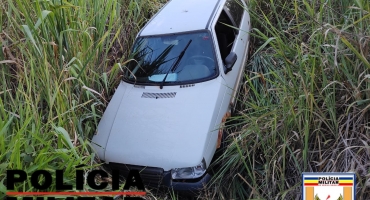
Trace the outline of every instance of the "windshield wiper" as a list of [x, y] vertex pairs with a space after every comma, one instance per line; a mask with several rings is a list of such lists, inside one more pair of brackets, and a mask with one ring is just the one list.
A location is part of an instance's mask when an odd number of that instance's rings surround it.
[[181, 52], [178, 57], [178, 58], [175, 62], [171, 67], [167, 73], [166, 74], [160, 85], [160, 89], [163, 89], [163, 86], [167, 77], [169, 73], [169, 72], [174, 71], [181, 60], [187, 49], [192, 41], [193, 40], [189, 40], [189, 41], [185, 47]]

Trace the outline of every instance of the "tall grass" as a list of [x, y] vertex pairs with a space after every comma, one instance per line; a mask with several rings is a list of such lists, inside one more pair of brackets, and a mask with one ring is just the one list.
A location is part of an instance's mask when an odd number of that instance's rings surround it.
[[370, 147], [370, 116], [370, 81], [369, 76], [370, 62], [370, 2], [366, 0], [348, 1], [320, 0], [316, 1], [302, 0], [285, 1], [261, 0], [249, 0], [249, 10], [253, 19], [253, 49], [248, 66], [244, 86], [244, 96], [240, 96], [240, 103], [244, 109], [239, 112], [240, 116], [234, 118], [234, 123], [240, 128], [229, 136], [231, 143], [221, 160], [224, 165], [215, 178], [214, 185], [224, 189], [217, 194], [219, 199], [301, 199], [301, 172], [355, 172], [357, 177], [357, 199], [370, 199]]
[[[64, 183], [73, 183], [75, 175], [75, 166], [83, 164], [87, 165], [86, 170], [95, 167], [94, 156], [89, 147], [89, 139], [94, 133], [103, 111], [109, 100], [120, 78], [119, 74], [120, 70], [119, 65], [113, 65], [124, 61], [137, 32], [146, 21], [160, 6], [162, 2], [145, 0], [141, 1], [133, 0], [90, 0], [82, 1], [78, 0], [62, 1], [57, 0], [43, 1], [4, 0], [0, 2], [0, 40], [3, 51], [0, 51], [0, 184], [0, 196], [1, 200], [6, 190], [6, 170], [13, 169], [22, 169], [31, 174], [34, 170], [42, 169], [49, 170], [52, 174], [56, 168], [65, 170]], [[34, 191], [29, 180], [24, 183], [17, 185], [16, 191]], [[51, 191], [56, 186], [52, 183]]]
[[[274, 0], [249, 0], [249, 11], [253, 19], [251, 54], [240, 99], [241, 110], [230, 128], [236, 130], [229, 136], [230, 146], [219, 161], [223, 166], [214, 179], [213, 186], [219, 190], [212, 195], [208, 190], [204, 198], [212, 199], [301, 199], [301, 172], [314, 172], [355, 171], [358, 179], [357, 188], [357, 199], [369, 199], [370, 158], [369, 107], [369, 79], [370, 3], [366, 0], [349, 1], [321, 0], [296, 0], [290, 1]], [[38, 169], [45, 169], [52, 172], [56, 169], [65, 169], [65, 183], [73, 185], [75, 165], [86, 164], [86, 171], [97, 166], [89, 146], [89, 140], [94, 132], [103, 111], [120, 79], [120, 67], [114, 63], [121, 63], [125, 61], [134, 37], [142, 25], [165, 1], [137, 0], [103, 0], [35, 1], [5, 0], [0, 2], [0, 40], [2, 49], [0, 57], [0, 199], [6, 191], [6, 169], [23, 169], [30, 173]], [[35, 191], [27, 180], [26, 183], [17, 185], [16, 191]], [[181, 198], [172, 193], [172, 198]]]

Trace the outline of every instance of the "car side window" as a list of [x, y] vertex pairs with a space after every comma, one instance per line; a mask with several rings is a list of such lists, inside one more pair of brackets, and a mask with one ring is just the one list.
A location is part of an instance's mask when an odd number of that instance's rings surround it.
[[237, 27], [240, 27], [240, 24], [243, 16], [244, 10], [245, 9], [241, 6], [243, 5], [241, 1], [242, 0], [228, 0], [225, 5], [225, 9], [227, 13], [231, 16], [234, 23]]
[[219, 47], [220, 53], [223, 61], [225, 64], [225, 59], [229, 54], [231, 52], [234, 41], [236, 37], [236, 29], [235, 29], [233, 24], [231, 21], [230, 17], [226, 14], [225, 10], [223, 10], [220, 15], [215, 26], [215, 30]]

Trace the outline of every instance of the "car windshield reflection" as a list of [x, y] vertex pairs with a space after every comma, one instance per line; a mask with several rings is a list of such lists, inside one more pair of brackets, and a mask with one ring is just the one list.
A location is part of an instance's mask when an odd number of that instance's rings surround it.
[[[141, 84], [158, 85], [163, 82], [164, 85], [168, 84], [175, 85], [184, 82], [198, 82], [211, 79], [215, 77], [217, 73], [217, 69], [215, 59], [211, 38], [207, 31], [193, 33], [179, 34], [159, 36], [143, 37], [138, 38], [134, 45], [132, 56], [133, 60], [128, 63], [126, 70], [124, 73], [124, 80], [128, 82]], [[177, 61], [176, 67], [173, 67]]]

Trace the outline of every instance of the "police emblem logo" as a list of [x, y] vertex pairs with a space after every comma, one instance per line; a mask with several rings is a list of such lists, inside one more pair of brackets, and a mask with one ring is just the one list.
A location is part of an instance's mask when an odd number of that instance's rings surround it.
[[302, 184], [303, 200], [355, 200], [355, 182], [356, 178], [354, 173], [302, 173]]

